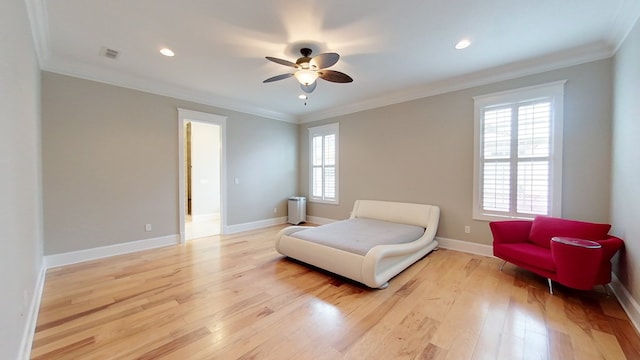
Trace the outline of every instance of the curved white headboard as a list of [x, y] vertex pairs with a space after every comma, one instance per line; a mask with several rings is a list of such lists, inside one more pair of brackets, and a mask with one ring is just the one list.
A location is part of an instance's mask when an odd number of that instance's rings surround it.
[[439, 207], [432, 205], [372, 200], [356, 200], [351, 214], [351, 218], [365, 218], [381, 220], [419, 226], [426, 228], [432, 226], [437, 226], [439, 218]]

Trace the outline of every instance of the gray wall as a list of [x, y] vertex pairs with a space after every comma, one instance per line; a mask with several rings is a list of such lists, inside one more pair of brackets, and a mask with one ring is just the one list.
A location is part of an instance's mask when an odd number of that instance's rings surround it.
[[613, 233], [625, 239], [625, 247], [620, 257], [618, 266], [615, 270], [620, 280], [636, 301], [640, 303], [640, 182], [640, 30], [640, 22], [638, 22], [621, 47], [615, 57], [614, 96], [614, 105], [612, 171], [612, 185], [611, 189], [612, 197], [611, 215], [613, 226]]
[[[297, 125], [105, 84], [47, 72], [42, 73], [43, 186], [45, 254], [55, 254], [177, 234], [179, 230], [178, 177], [178, 107], [227, 116], [227, 225], [242, 224], [286, 215], [286, 198], [297, 192]], [[152, 224], [153, 232], [145, 232], [145, 223]], [[240, 185], [232, 183], [235, 177], [240, 178]]]
[[7, 359], [16, 359], [21, 352], [20, 344], [24, 331], [28, 326], [28, 316], [42, 262], [42, 236], [40, 164], [40, 76], [24, 0], [2, 0], [0, 4], [0, 43], [4, 49], [0, 53], [0, 220], [2, 249], [0, 253], [0, 285], [2, 292], [0, 299], [0, 357]]
[[[489, 245], [492, 240], [487, 222], [472, 220], [472, 207], [474, 106], [473, 97], [479, 95], [565, 79], [564, 153], [563, 166], [563, 217], [602, 222], [609, 222], [609, 201], [610, 171], [612, 58], [516, 79], [449, 93], [305, 124], [300, 127], [300, 184], [302, 193], [308, 194], [308, 127], [333, 122], [340, 122], [340, 205], [308, 203], [308, 213], [313, 216], [335, 219], [347, 218], [356, 199], [376, 199], [434, 204], [441, 207], [441, 220], [437, 236]], [[471, 225], [471, 234], [464, 234], [464, 225]]]

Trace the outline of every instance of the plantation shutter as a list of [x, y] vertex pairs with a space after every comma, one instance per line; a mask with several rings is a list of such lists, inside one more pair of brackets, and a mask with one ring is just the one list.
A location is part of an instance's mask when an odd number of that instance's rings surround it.
[[502, 218], [520, 218], [531, 219], [538, 215], [561, 216], [562, 198], [562, 146], [564, 89], [565, 79], [555, 82], [483, 95], [474, 97], [474, 138], [473, 219], [493, 221]]
[[512, 216], [541, 214], [546, 216], [549, 212], [550, 192], [551, 104], [547, 99], [530, 102], [511, 104], [483, 109], [482, 148], [482, 209], [487, 212], [504, 213]]
[[310, 176], [311, 200], [320, 202], [337, 203], [338, 195], [337, 187], [338, 179], [338, 123], [314, 128], [310, 128], [310, 143], [311, 159]]

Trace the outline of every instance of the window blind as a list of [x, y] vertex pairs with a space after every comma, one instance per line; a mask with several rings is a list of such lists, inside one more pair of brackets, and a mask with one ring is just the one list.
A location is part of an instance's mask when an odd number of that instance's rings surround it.
[[559, 216], [561, 208], [562, 166], [562, 130], [564, 85], [566, 80], [474, 97], [475, 123], [473, 210], [473, 218], [481, 220], [495, 220], [495, 218], [532, 218], [536, 215]]
[[310, 157], [311, 161], [310, 172], [311, 201], [337, 203], [338, 195], [338, 123], [309, 129], [310, 133]]
[[512, 215], [525, 214], [549, 214], [549, 162], [551, 134], [550, 128], [551, 120], [551, 103], [546, 99], [532, 102], [511, 104], [494, 108], [486, 108], [483, 112], [483, 133], [482, 152], [483, 156], [482, 195], [482, 209], [486, 211], [507, 213]]

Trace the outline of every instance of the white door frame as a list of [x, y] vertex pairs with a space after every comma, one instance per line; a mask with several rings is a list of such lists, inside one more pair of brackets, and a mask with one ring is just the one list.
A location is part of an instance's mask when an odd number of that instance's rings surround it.
[[185, 216], [186, 188], [185, 169], [186, 165], [185, 152], [185, 126], [188, 121], [194, 121], [212, 124], [220, 126], [221, 147], [220, 152], [221, 159], [220, 166], [220, 192], [221, 224], [220, 231], [223, 235], [226, 231], [227, 218], [226, 195], [227, 191], [226, 178], [226, 123], [227, 117], [219, 115], [178, 108], [178, 128], [179, 172], [179, 187], [178, 191], [179, 199], [179, 221], [180, 243], [186, 243], [185, 230]]

